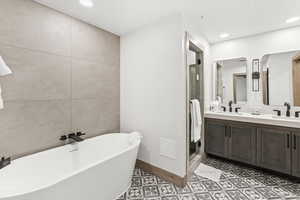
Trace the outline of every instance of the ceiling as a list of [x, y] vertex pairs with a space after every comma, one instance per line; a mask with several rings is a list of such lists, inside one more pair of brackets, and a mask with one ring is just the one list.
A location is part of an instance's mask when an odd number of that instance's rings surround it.
[[[35, 0], [35, 1], [53, 8], [109, 31], [119, 35], [122, 35], [161, 18], [161, 17], [170, 15], [174, 13], [181, 13], [190, 20], [194, 20], [204, 35], [208, 39], [210, 43], [247, 36], [300, 25], [300, 21], [289, 24], [285, 23], [285, 20], [291, 17], [300, 16], [300, 0], [93, 0], [94, 4], [94, 8], [87, 8], [80, 5], [78, 0]], [[222, 33], [230, 33], [230, 37], [223, 39], [218, 36]]]

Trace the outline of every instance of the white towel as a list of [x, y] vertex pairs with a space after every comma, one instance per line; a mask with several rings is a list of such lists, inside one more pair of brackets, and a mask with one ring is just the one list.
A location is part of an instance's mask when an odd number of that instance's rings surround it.
[[194, 99], [192, 100], [191, 101], [191, 141], [194, 142], [198, 142], [201, 138], [202, 123], [201, 110], [200, 104], [199, 100], [195, 99]]
[[[0, 55], [0, 76], [3, 76], [8, 75], [12, 73], [11, 69], [7, 66], [2, 57]], [[3, 107], [3, 101], [1, 93], [1, 84], [0, 86], [0, 109], [3, 109], [4, 105]]]
[[215, 182], [220, 182], [221, 176], [223, 172], [223, 171], [220, 170], [209, 166], [201, 163], [195, 171], [195, 174], [202, 177], [209, 179]]

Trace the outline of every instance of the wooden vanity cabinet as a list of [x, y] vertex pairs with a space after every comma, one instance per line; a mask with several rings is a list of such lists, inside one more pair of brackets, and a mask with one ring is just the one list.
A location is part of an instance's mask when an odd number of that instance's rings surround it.
[[271, 170], [298, 177], [300, 177], [300, 130], [290, 128], [256, 124], [252, 123], [240, 122], [226, 120], [205, 118], [205, 152], [208, 154], [214, 155], [236, 161]]
[[256, 128], [252, 126], [247, 125], [240, 123], [231, 123], [231, 124], [226, 121], [220, 120], [206, 120], [205, 129], [205, 149], [206, 153], [214, 155], [221, 157], [226, 158], [250, 164], [256, 164]]

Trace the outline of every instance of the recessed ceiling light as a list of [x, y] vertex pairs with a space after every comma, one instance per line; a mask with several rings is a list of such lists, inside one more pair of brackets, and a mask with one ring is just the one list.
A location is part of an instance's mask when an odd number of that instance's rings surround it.
[[93, 7], [94, 5], [93, 1], [91, 0], [80, 0], [80, 4], [83, 6], [88, 7]]
[[288, 19], [287, 18], [286, 23], [292, 23], [300, 20], [300, 17], [293, 17]]
[[230, 36], [230, 34], [226, 33], [222, 33], [221, 35], [220, 33], [220, 38], [226, 38]]

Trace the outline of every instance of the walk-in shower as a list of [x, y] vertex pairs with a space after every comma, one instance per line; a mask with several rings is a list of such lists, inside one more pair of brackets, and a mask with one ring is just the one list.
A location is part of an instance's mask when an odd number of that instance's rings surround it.
[[[204, 63], [203, 52], [200, 47], [198, 47], [196, 42], [192, 38], [192, 37], [187, 34], [186, 41], [186, 58], [187, 92], [187, 108], [187, 141], [187, 163], [188, 169], [192, 166], [194, 162], [198, 162], [200, 158], [200, 154], [201, 142], [203, 133], [204, 121], [203, 119], [204, 115], [204, 80], [203, 69]], [[200, 121], [199, 128], [195, 130], [193, 130], [194, 125], [195, 121], [195, 117], [193, 111], [193, 107], [192, 102], [199, 102], [200, 108], [200, 115], [201, 119], [196, 119]], [[199, 137], [194, 136], [199, 134]]]

